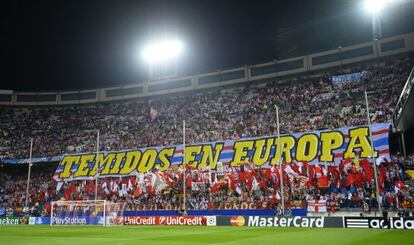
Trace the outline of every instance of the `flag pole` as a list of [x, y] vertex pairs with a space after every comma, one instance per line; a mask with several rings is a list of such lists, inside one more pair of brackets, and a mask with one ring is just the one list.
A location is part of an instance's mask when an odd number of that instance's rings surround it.
[[374, 167], [374, 174], [376, 189], [376, 194], [378, 206], [378, 209], [381, 216], [382, 211], [382, 207], [380, 198], [379, 193], [379, 188], [378, 177], [376, 161], [374, 145], [373, 140], [371, 122], [369, 108], [368, 97], [366, 89], [364, 92], [365, 94], [365, 98], [367, 114], [367, 118], [370, 136], [371, 150], [371, 157], [373, 161]]
[[26, 194], [25, 203], [26, 213], [28, 210], [28, 206], [29, 192], [30, 180], [31, 174], [32, 158], [33, 142], [33, 138], [31, 138], [30, 141], [30, 148], [29, 157], [28, 172], [27, 185], [26, 190]]
[[280, 138], [280, 133], [279, 114], [279, 108], [280, 107], [276, 106], [276, 110], [277, 126], [277, 134], [278, 142], [277, 149], [279, 157], [280, 157], [279, 162], [280, 181], [281, 189], [282, 210], [282, 215], [284, 215], [285, 206], [284, 197], [284, 189], [283, 176], [283, 172], [282, 163], [283, 163], [281, 155]]
[[100, 131], [98, 128], [97, 133], [96, 151], [96, 159], [95, 164], [96, 164], [95, 181], [95, 202], [97, 201], [98, 189], [98, 179], [99, 173], [98, 175], [99, 167], [99, 145], [100, 135]]
[[183, 211], [187, 210], [186, 209], [186, 173], [185, 156], [186, 153], [185, 148], [186, 144], [185, 139], [185, 132], [186, 128], [185, 124], [185, 120], [183, 120]]

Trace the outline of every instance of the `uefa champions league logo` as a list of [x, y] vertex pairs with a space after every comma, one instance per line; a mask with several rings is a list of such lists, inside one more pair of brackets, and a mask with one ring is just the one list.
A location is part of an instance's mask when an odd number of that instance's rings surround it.
[[102, 225], [106, 225], [117, 224], [118, 220], [118, 218], [113, 216], [106, 216], [106, 218], [105, 218], [101, 216], [102, 217], [98, 217], [98, 220], [97, 218], [96, 224]]
[[216, 216], [207, 216], [207, 226], [216, 226]]

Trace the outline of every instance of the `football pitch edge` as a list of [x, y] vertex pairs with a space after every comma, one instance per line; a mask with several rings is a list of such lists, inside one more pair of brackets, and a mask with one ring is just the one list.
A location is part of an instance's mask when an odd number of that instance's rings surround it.
[[29, 245], [52, 244], [68, 244], [72, 245], [89, 244], [207, 244], [287, 244], [291, 245], [296, 244], [306, 245], [317, 244], [328, 244], [332, 245], [337, 244], [391, 244], [395, 245], [402, 244], [411, 244], [414, 239], [414, 232], [410, 230], [388, 230], [329, 228], [324, 229], [312, 228], [276, 228], [272, 227], [268, 228], [256, 227], [212, 227], [180, 226], [131, 226], [109, 227], [73, 226], [58, 226], [54, 227], [46, 226], [0, 226], [0, 244], [4, 245], [19, 244]]

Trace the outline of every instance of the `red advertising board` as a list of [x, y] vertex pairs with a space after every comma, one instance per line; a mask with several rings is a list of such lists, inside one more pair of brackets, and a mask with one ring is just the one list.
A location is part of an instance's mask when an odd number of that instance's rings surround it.
[[131, 225], [172, 225], [195, 226], [216, 226], [216, 221], [215, 216], [128, 216], [124, 217], [118, 217], [118, 224]]

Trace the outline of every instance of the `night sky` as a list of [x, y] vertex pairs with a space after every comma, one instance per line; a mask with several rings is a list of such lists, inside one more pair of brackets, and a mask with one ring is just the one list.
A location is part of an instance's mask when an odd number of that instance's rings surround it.
[[[147, 69], [137, 53], [147, 42], [165, 36], [179, 37], [185, 44], [185, 52], [181, 60], [179, 74], [195, 74], [204, 72], [296, 56], [370, 40], [371, 36], [371, 17], [363, 8], [361, 1], [355, 0], [323, 0], [247, 1], [196, 1], [153, 0], [149, 1], [106, 0], [92, 1], [83, 0], [25, 1], [16, 0], [1, 3], [1, 77], [0, 89], [12, 89], [22, 91], [45, 91], [96, 88], [143, 82], [147, 76]], [[414, 0], [389, 9], [383, 13], [382, 22], [385, 36], [414, 31]]]

